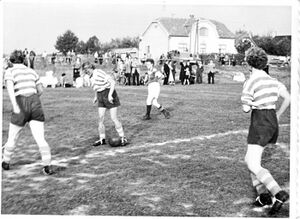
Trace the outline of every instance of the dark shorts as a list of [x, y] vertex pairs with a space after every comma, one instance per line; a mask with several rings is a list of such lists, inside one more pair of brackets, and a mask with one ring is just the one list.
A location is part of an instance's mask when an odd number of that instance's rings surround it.
[[29, 123], [32, 119], [33, 120], [44, 122], [45, 120], [44, 114], [39, 96], [37, 94], [33, 94], [33, 95], [27, 97], [25, 96], [18, 96], [17, 95], [16, 100], [21, 112], [18, 114], [14, 114], [16, 113], [12, 112], [11, 121], [12, 124], [20, 126], [24, 126], [28, 121]]
[[279, 131], [277, 118], [275, 110], [271, 109], [269, 110], [252, 110], [251, 117], [251, 123], [249, 128], [249, 132], [247, 140], [248, 145], [249, 144], [256, 144], [261, 146], [265, 146], [269, 143], [275, 144], [277, 140]]
[[100, 92], [97, 92], [98, 107], [103, 107], [109, 109], [120, 106], [120, 102], [116, 91], [115, 89], [112, 95], [113, 97], [113, 103], [111, 103], [108, 101], [108, 97], [109, 91], [111, 89], [106, 89]]

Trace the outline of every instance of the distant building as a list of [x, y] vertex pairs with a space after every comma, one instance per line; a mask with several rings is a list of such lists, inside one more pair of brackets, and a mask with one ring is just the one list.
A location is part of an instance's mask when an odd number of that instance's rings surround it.
[[229, 31], [225, 25], [219, 22], [202, 18], [196, 19], [193, 15], [188, 18], [169, 18], [165, 17], [159, 18], [152, 22], [149, 25], [141, 36], [141, 40], [139, 46], [139, 57], [143, 57], [145, 53], [147, 57], [151, 56], [156, 59], [161, 55], [173, 50], [177, 50], [181, 53], [191, 53], [195, 54], [208, 53], [237, 53], [235, 47], [234, 48], [235, 35]]

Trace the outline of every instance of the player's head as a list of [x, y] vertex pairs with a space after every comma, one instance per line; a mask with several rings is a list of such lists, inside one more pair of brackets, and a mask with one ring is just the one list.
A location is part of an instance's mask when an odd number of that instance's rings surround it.
[[246, 61], [251, 67], [262, 70], [263, 69], [266, 67], [268, 60], [268, 58], [266, 52], [262, 49], [258, 47], [250, 47], [246, 52]]
[[91, 62], [87, 61], [83, 63], [81, 67], [83, 71], [83, 72], [89, 75], [90, 75], [95, 68], [95, 67]]
[[24, 62], [24, 58], [23, 54], [21, 50], [16, 50], [12, 52], [10, 56], [9, 61], [14, 64], [23, 64]]
[[154, 60], [152, 58], [148, 58], [148, 60], [147, 58], [145, 62], [148, 69], [152, 69], [154, 65]]

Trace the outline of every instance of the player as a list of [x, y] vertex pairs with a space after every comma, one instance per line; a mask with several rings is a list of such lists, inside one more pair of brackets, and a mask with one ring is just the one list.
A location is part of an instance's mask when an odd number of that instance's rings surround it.
[[145, 82], [148, 86], [148, 96], [146, 102], [147, 106], [146, 111], [146, 115], [144, 115], [143, 119], [145, 120], [149, 120], [151, 119], [150, 115], [151, 109], [152, 104], [156, 107], [164, 114], [165, 118], [169, 119], [170, 117], [170, 113], [161, 105], [157, 102], [160, 92], [160, 86], [163, 79], [163, 74], [155, 68], [154, 67], [154, 60], [149, 58], [150, 59], [146, 59], [145, 63], [148, 70], [147, 73], [147, 77], [145, 78]]
[[[248, 145], [245, 160], [249, 170], [250, 170], [252, 182], [258, 194], [258, 196], [254, 204], [257, 206], [272, 205], [272, 196], [276, 199], [269, 213], [272, 215], [279, 211], [283, 203], [288, 200], [289, 196], [287, 192], [281, 189], [281, 188], [272, 176], [269, 171], [261, 166], [261, 159], [264, 148], [269, 142], [275, 144], [278, 136], [278, 122], [281, 116], [290, 104], [290, 96], [285, 86], [280, 82], [270, 76], [263, 70], [268, 62], [267, 55], [263, 49], [255, 47], [248, 49], [246, 56], [246, 60], [251, 69], [251, 74], [249, 79], [245, 82], [241, 98], [244, 112], [248, 112], [252, 109], [251, 116], [251, 123], [249, 128], [249, 132], [247, 140]], [[275, 106], [279, 96], [283, 98], [283, 101], [278, 111], [275, 111]]]
[[39, 96], [42, 94], [42, 85], [39, 79], [39, 75], [32, 69], [24, 65], [24, 57], [21, 51], [15, 50], [10, 57], [10, 62], [14, 65], [6, 70], [4, 79], [6, 82], [8, 95], [13, 108], [9, 130], [8, 138], [4, 148], [2, 167], [5, 170], [10, 170], [10, 165], [11, 157], [15, 148], [22, 129], [28, 122], [34, 138], [39, 147], [42, 159], [43, 166], [44, 166], [42, 170], [45, 175], [49, 175], [54, 174], [51, 165], [51, 155], [49, 146], [44, 137], [44, 114]]
[[105, 139], [105, 133], [104, 118], [106, 109], [109, 109], [112, 121], [114, 122], [116, 130], [120, 136], [121, 142], [121, 146], [125, 146], [128, 141], [124, 135], [123, 127], [121, 123], [117, 117], [117, 107], [120, 106], [120, 102], [117, 93], [115, 89], [115, 82], [110, 75], [103, 71], [99, 69], [95, 69], [95, 66], [89, 62], [85, 62], [82, 66], [83, 71], [87, 74], [92, 76], [91, 79], [91, 84], [93, 89], [95, 92], [94, 104], [98, 102], [99, 125], [98, 129], [99, 133], [99, 140], [93, 143], [93, 146], [98, 146], [106, 144]]

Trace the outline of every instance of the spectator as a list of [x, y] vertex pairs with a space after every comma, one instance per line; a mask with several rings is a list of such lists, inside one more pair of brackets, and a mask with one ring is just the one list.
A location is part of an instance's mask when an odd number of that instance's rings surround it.
[[56, 59], [56, 53], [53, 53], [51, 58], [51, 62], [54, 66]]
[[35, 53], [33, 50], [31, 50], [29, 56], [29, 67], [33, 69], [34, 69], [34, 63], [36, 54]]
[[162, 68], [162, 72], [164, 76], [163, 86], [164, 85], [168, 85], [170, 70], [170, 68], [168, 64], [168, 60], [165, 60], [163, 65]]
[[215, 63], [214, 65], [213, 60], [210, 60], [210, 61], [207, 67], [208, 67], [208, 71], [207, 69], [208, 75], [208, 84], [212, 84], [210, 83], [214, 84], [214, 80], [215, 68]]
[[139, 73], [138, 68], [139, 62], [137, 57], [135, 57], [132, 63], [132, 73], [133, 81], [133, 85], [135, 85], [139, 86], [140, 84], [139, 77]]
[[48, 67], [47, 66], [47, 53], [45, 50], [42, 54], [42, 60], [44, 68]]
[[184, 84], [185, 86], [186, 84], [189, 85], [190, 83], [191, 70], [191, 66], [189, 61], [188, 59], [184, 68], [185, 73]]
[[180, 70], [180, 74], [179, 78], [181, 82], [182, 85], [184, 85], [185, 75], [185, 70], [186, 62], [184, 61], [182, 62], [180, 62], [180, 66], [181, 66]]
[[203, 74], [204, 68], [201, 60], [198, 60], [196, 63], [196, 83], [201, 84], [203, 82], [202, 77], [203, 79]]
[[66, 75], [67, 74], [63, 73], [62, 74], [59, 81], [60, 81], [60, 86], [65, 87], [66, 81]]
[[126, 56], [125, 61], [125, 76], [127, 80], [126, 86], [127, 85], [129, 85], [130, 87], [131, 83], [131, 61], [128, 56], [127, 58]]
[[81, 63], [81, 59], [78, 57], [77, 57], [74, 65], [73, 66], [73, 85], [76, 85], [76, 79], [80, 77], [80, 71]]
[[176, 69], [176, 61], [172, 61], [172, 63], [170, 60], [171, 64], [171, 68], [170, 66], [171, 71], [170, 74], [172, 74], [173, 80], [172, 86], [173, 85], [175, 85], [175, 81]]
[[173, 74], [173, 68], [175, 68], [175, 66], [172, 66], [172, 61], [170, 61], [172, 60], [168, 61], [169, 73], [169, 78], [168, 76], [169, 80], [168, 78], [168, 84], [174, 86], [175, 84], [175, 74]]

